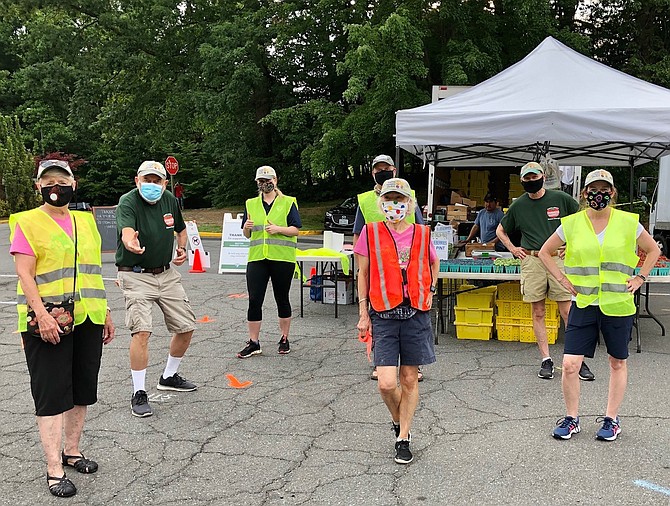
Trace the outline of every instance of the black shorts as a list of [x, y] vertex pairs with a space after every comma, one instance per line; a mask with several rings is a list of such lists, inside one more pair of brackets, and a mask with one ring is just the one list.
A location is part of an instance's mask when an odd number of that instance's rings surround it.
[[87, 318], [81, 325], [77, 325], [72, 333], [66, 336], [62, 336], [59, 344], [55, 345], [45, 342], [41, 339], [22, 332], [22, 336], [31, 385], [31, 390], [35, 405], [35, 415], [40, 416], [53, 416], [72, 409], [76, 405], [91, 405], [97, 401], [97, 393], [98, 375], [101, 363], [103, 326], [94, 324]]
[[569, 314], [565, 334], [564, 354], [581, 355], [592, 358], [594, 355], [599, 333], [602, 333], [607, 349], [608, 354], [614, 358], [623, 360], [628, 358], [628, 344], [632, 337], [633, 316], [608, 316], [603, 314], [599, 306], [590, 305], [584, 308], [578, 308], [573, 300]]
[[430, 312], [419, 311], [409, 319], [404, 320], [382, 319], [375, 312], [371, 311], [372, 332], [374, 348], [374, 366], [414, 365], [418, 366], [430, 364], [436, 361], [434, 350], [434, 339], [431, 324]]

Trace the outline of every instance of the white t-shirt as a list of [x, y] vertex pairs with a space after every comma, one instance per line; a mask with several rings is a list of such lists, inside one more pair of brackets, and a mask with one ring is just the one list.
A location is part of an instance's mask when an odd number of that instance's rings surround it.
[[[565, 241], [565, 235], [561, 224], [556, 230], [556, 234], [560, 237], [562, 241]], [[601, 232], [596, 235], [597, 238], [601, 246], [602, 246], [604, 240], [605, 234], [607, 227]], [[644, 230], [644, 228], [639, 222], [636, 232], [636, 240]], [[598, 305], [598, 301], [597, 299], [589, 305]], [[574, 301], [576, 300], [576, 296], [572, 296], [571, 300]]]

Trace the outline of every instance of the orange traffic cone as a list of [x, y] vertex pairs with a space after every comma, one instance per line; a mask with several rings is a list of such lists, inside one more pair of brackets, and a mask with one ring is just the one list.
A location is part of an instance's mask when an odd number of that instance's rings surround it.
[[194, 254], [194, 259], [192, 268], [188, 271], [191, 273], [205, 273], [206, 271], [203, 267], [199, 249], [195, 249]]
[[306, 284], [310, 286], [312, 281], [316, 275], [316, 267], [312, 267], [310, 273], [310, 275]]
[[215, 321], [208, 316], [209, 315], [204, 315], [203, 317], [198, 320], [197, 321], [197, 322], [202, 323], [209, 323]]
[[227, 374], [226, 377], [229, 380], [228, 385], [233, 388], [239, 389], [249, 387], [252, 383], [252, 381], [248, 381], [240, 382], [235, 376], [231, 374]]

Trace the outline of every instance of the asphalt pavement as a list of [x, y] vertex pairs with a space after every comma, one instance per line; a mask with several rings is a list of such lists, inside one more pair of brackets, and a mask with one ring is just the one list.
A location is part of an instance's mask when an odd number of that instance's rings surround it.
[[[246, 344], [246, 286], [243, 274], [191, 273], [182, 265], [183, 282], [198, 318], [211, 321], [200, 323], [179, 372], [200, 386], [195, 393], [165, 393], [154, 388], [167, 358], [169, 336], [158, 310], [154, 309], [155, 331], [151, 338], [147, 384], [155, 416], [141, 419], [130, 415], [131, 382], [128, 359], [129, 334], [124, 327], [124, 300], [113, 280], [116, 275], [113, 254], [103, 254], [103, 270], [118, 337], [104, 349], [99, 388], [99, 402], [89, 409], [81, 449], [101, 467], [95, 475], [80, 475], [70, 467], [68, 474], [80, 491], [72, 499], [53, 499], [46, 489], [44, 460], [36, 426], [27, 370], [16, 327], [14, 267], [8, 254], [0, 263], [0, 310], [3, 314], [0, 347], [0, 382], [5, 392], [0, 417], [2, 428], [0, 471], [0, 504], [258, 505], [331, 504], [345, 505], [576, 504], [670, 504], [670, 395], [668, 387], [670, 340], [651, 319], [641, 321], [643, 353], [630, 351], [628, 391], [620, 412], [623, 432], [614, 443], [595, 441], [596, 417], [604, 415], [607, 396], [608, 366], [604, 346], [589, 363], [597, 381], [582, 384], [581, 415], [582, 432], [568, 441], [556, 441], [550, 435], [556, 420], [564, 415], [559, 368], [553, 381], [537, 379], [540, 361], [536, 345], [509, 342], [456, 340], [452, 335], [440, 335], [436, 363], [426, 367], [412, 433], [413, 464], [402, 466], [393, 462], [393, 436], [388, 415], [370, 375], [364, 345], [356, 339], [357, 306], [341, 306], [337, 320], [332, 305], [306, 301], [304, 318], [299, 317], [299, 283], [294, 281], [291, 291], [295, 317], [291, 328], [291, 354], [277, 355], [279, 335], [275, 306], [270, 288], [264, 305], [263, 355], [240, 361], [235, 354]], [[652, 287], [651, 308], [670, 331], [669, 286]], [[219, 256], [219, 240], [203, 240], [215, 266]], [[563, 334], [550, 350], [557, 365], [561, 363]], [[8, 226], [1, 224], [0, 247], [8, 252]], [[300, 238], [301, 248], [315, 247], [320, 238]], [[250, 386], [233, 389], [228, 375]]]

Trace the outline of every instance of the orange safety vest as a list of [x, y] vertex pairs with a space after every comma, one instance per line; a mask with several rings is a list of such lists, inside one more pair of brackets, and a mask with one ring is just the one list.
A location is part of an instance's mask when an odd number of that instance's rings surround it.
[[[372, 307], [375, 311], [386, 311], [401, 305], [404, 299], [403, 286], [403, 274], [400, 266], [396, 244], [386, 224], [382, 222], [366, 224], [366, 233], [368, 245], [370, 268], [368, 296]], [[406, 278], [411, 307], [421, 311], [426, 311], [430, 309], [430, 288], [432, 284], [432, 272], [430, 266], [430, 227], [414, 224], [413, 235], [409, 261], [406, 270]]]

